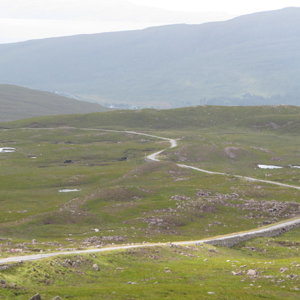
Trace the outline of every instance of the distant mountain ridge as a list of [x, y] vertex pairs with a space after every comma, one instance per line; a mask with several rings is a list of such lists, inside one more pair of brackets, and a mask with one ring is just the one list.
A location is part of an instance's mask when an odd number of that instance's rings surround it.
[[99, 105], [76, 100], [47, 92], [39, 91], [12, 85], [0, 85], [0, 122], [9, 121], [33, 117], [49, 115], [68, 114], [82, 113], [99, 112], [107, 110]]
[[133, 31], [87, 35], [47, 39], [12, 44], [0, 45], [0, 83], [11, 83], [51, 91], [56, 90], [63, 93], [69, 93], [98, 101], [102, 104], [126, 105], [142, 107], [174, 107], [204, 104], [244, 105], [261, 104], [287, 104], [300, 105], [300, 8], [288, 8], [280, 10], [258, 13], [239, 17], [229, 21], [192, 25], [172, 25]]

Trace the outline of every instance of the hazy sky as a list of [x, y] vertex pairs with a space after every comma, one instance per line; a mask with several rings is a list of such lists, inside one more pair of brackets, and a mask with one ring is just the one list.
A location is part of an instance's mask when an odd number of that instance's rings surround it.
[[0, 0], [0, 43], [12, 42], [45, 37], [70, 35], [82, 33], [94, 33], [110, 31], [136, 29], [166, 24], [183, 23], [201, 23], [211, 21], [225, 20], [239, 15], [266, 10], [277, 9], [290, 6], [295, 6], [300, 7], [300, 0], [253, 0], [249, 1], [235, 0], [155, 0]]
[[246, 1], [238, 0], [208, 0], [204, 1], [198, 0], [183, 0], [185, 1], [177, 0], [130, 0], [130, 2], [144, 5], [153, 6], [160, 8], [175, 10], [180, 11], [223, 11], [229, 13], [238, 14], [242, 14], [266, 10], [278, 9], [291, 6], [300, 6], [300, 0], [250, 0]]

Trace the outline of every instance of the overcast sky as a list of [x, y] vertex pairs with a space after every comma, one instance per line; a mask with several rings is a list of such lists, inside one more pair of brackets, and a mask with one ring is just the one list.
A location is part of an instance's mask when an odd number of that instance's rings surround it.
[[202, 23], [210, 21], [217, 21], [229, 19], [236, 16], [260, 11], [278, 9], [291, 6], [300, 7], [300, 0], [254, 0], [248, 1], [234, 0], [125, 0], [0, 0], [0, 43], [4, 43], [56, 36], [61, 36], [85, 33], [94, 33], [112, 31], [136, 29], [159, 25], [179, 23]]

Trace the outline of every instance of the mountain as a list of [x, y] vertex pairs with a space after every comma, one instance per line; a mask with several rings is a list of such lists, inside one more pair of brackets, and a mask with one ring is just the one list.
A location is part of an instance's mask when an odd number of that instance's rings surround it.
[[0, 84], [0, 122], [8, 121], [38, 116], [48, 115], [67, 114], [97, 112], [107, 110], [98, 104], [84, 102], [47, 92], [29, 89], [13, 85], [4, 85]]
[[150, 28], [143, 30], [85, 35], [29, 41], [20, 43], [0, 45], [0, 83], [11, 83], [44, 90], [75, 94], [87, 99], [92, 99], [102, 104], [123, 104], [141, 107], [174, 107], [204, 104], [246, 105], [259, 104], [300, 104], [300, 8], [287, 8], [281, 10], [258, 13], [242, 16], [228, 21], [193, 25], [182, 24]]

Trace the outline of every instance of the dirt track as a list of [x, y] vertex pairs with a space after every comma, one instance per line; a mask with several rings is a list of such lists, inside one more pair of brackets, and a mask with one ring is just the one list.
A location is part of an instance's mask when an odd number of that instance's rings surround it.
[[[112, 247], [91, 249], [74, 251], [58, 252], [47, 253], [32, 255], [11, 257], [0, 259], [0, 264], [13, 263], [35, 260], [61, 255], [68, 255], [90, 253], [97, 253], [102, 252], [117, 251], [136, 248], [176, 245], [195, 245], [205, 243], [216, 245], [230, 246], [242, 241], [261, 236], [271, 236], [280, 234], [292, 229], [295, 227], [300, 226], [300, 217], [291, 220], [287, 220], [282, 222], [265, 227], [255, 229], [244, 232], [234, 233], [222, 236], [213, 237], [208, 239], [178, 242], [156, 243], [148, 243], [125, 245], [116, 246]], [[182, 164], [177, 164], [178, 167], [192, 169], [196, 171], [214, 175], [233, 176], [244, 180], [251, 181], [261, 182], [300, 190], [300, 187], [277, 182], [264, 180], [238, 175], [232, 175], [220, 172], [215, 172], [194, 167]], [[168, 141], [171, 149], [177, 146], [177, 141], [174, 139], [168, 138], [132, 131], [127, 131], [109, 130], [99, 129], [79, 128], [86, 130], [96, 130], [113, 132], [126, 133], [146, 136]], [[157, 157], [167, 149], [164, 149], [147, 156], [147, 160], [156, 161], [156, 162], [161, 160]]]

